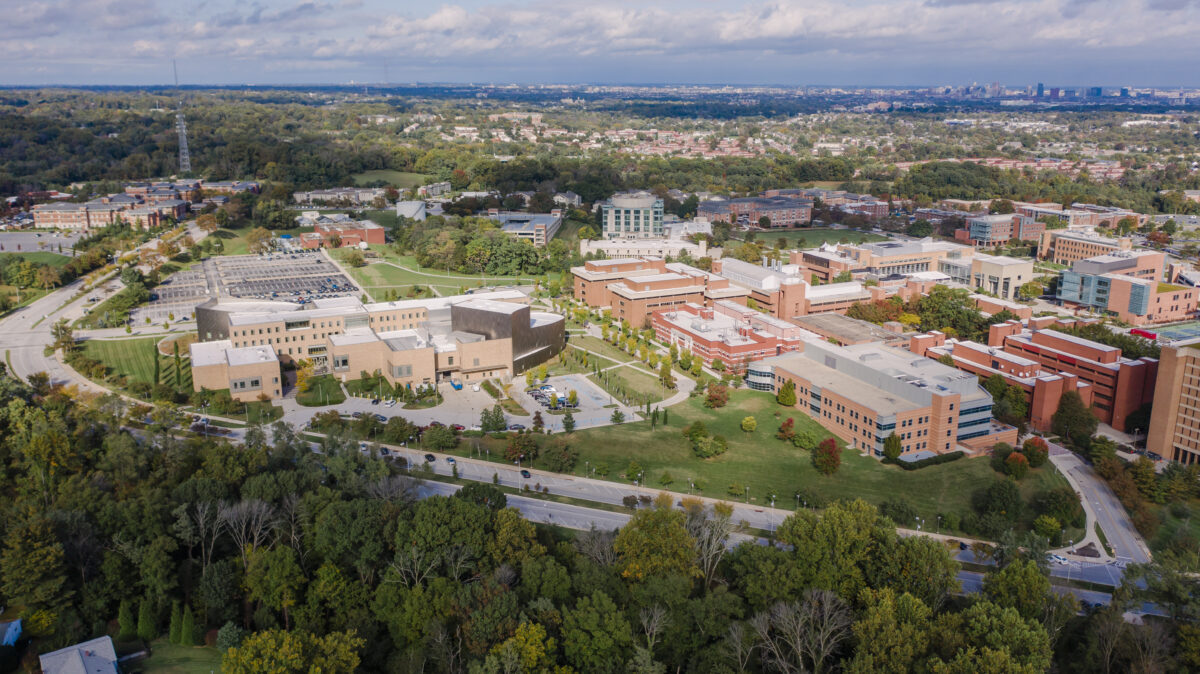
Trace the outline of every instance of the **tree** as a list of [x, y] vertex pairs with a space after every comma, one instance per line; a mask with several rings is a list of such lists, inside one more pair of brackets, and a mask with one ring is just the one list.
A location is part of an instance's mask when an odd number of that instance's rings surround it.
[[38, 268], [36, 274], [37, 285], [45, 290], [59, 285], [61, 281], [61, 276], [58, 269], [47, 265]]
[[1045, 629], [1035, 621], [1023, 619], [1015, 609], [1001, 607], [991, 601], [978, 601], [960, 613], [945, 614], [936, 619], [930, 640], [936, 653], [930, 662], [930, 670], [935, 671], [960, 672], [976, 671], [982, 657], [993, 663], [986, 671], [1021, 671], [1036, 672], [1045, 671], [1050, 667], [1051, 653], [1049, 639]]
[[124, 599], [120, 602], [118, 616], [118, 623], [119, 629], [117, 637], [118, 641], [128, 641], [134, 639], [137, 635], [137, 627], [129, 601]]
[[626, 525], [621, 528], [614, 543], [614, 548], [619, 557], [622, 576], [635, 580], [643, 580], [650, 576], [659, 576], [677, 574], [692, 576], [698, 575], [694, 557], [694, 542], [686, 527], [684, 513], [671, 507], [673, 498], [664, 493], [655, 501], [655, 507], [638, 510]]
[[747, 416], [742, 419], [741, 424], [741, 429], [745, 432], [750, 433], [755, 431], [757, 427], [757, 422], [754, 416]]
[[618, 608], [605, 593], [597, 590], [589, 596], [581, 597], [573, 609], [563, 611], [562, 639], [564, 655], [569, 663], [579, 671], [587, 673], [613, 673], [623, 671], [626, 654], [632, 644], [632, 629]]
[[926, 657], [929, 647], [931, 612], [920, 600], [907, 593], [898, 595], [890, 588], [875, 590], [867, 588], [859, 596], [859, 604], [863, 606], [860, 619], [852, 627], [858, 645], [846, 670], [855, 673], [877, 672], [891, 674], [905, 674], [916, 669], [915, 665]]
[[239, 646], [227, 649], [222, 658], [221, 669], [228, 674], [269, 674], [315, 672], [326, 674], [352, 674], [357, 669], [360, 659], [358, 652], [367, 642], [352, 632], [330, 632], [320, 636], [304, 631], [287, 632], [282, 630], [273, 629], [252, 634], [244, 638]]
[[928, 221], [923, 219], [919, 219], [908, 225], [905, 233], [909, 236], [923, 238], [931, 236], [934, 232], [933, 225]]
[[576, 426], [576, 422], [572, 412], [571, 411], [567, 411], [563, 418], [562, 423], [563, 429], [565, 433], [570, 434], [574, 432]]
[[797, 400], [795, 389], [795, 383], [791, 380], [787, 380], [779, 390], [776, 397], [777, 403], [787, 407], [795, 407]]
[[1020, 452], [1015, 451], [1010, 453], [1004, 462], [1006, 475], [1007, 474], [1017, 480], [1021, 480], [1028, 474], [1029, 468], [1029, 463], [1027, 458]]
[[14, 524], [5, 537], [0, 557], [0, 592], [12, 606], [21, 607], [26, 623], [25, 629], [35, 635], [52, 633], [62, 612], [72, 604], [73, 591], [67, 581], [64, 548], [55, 535], [49, 521], [42, 517], [31, 516], [22, 521]]
[[256, 227], [246, 234], [245, 239], [250, 253], [255, 254], [265, 253], [271, 249], [271, 244], [273, 236], [268, 230], [262, 227]]
[[623, 412], [619, 409], [614, 409], [610, 417], [610, 422], [613, 424], [622, 424], [625, 420], [625, 416]]
[[705, 407], [712, 409], [722, 408], [728, 403], [728, 387], [716, 382], [710, 382], [706, 390]]
[[168, 634], [168, 642], [174, 644], [180, 644], [180, 632], [182, 620], [181, 612], [179, 602], [177, 601], [172, 603], [172, 608], [169, 621]]
[[990, 572], [984, 577], [983, 592], [987, 599], [1002, 607], [1016, 609], [1024, 619], [1037, 619], [1041, 617], [1046, 600], [1050, 593], [1050, 581], [1032, 560], [1017, 560], [998, 570]]
[[1040, 437], [1033, 437], [1026, 440], [1022, 445], [1022, 454], [1024, 454], [1031, 468], [1038, 468], [1045, 464], [1049, 456], [1049, 448], [1047, 442]]
[[137, 626], [137, 635], [140, 640], [147, 642], [151, 641], [158, 636], [158, 630], [154, 613], [154, 608], [151, 600], [147, 598], [142, 600], [139, 606]]
[[352, 267], [360, 267], [364, 266], [366, 262], [363, 254], [359, 249], [355, 248], [348, 251], [343, 259], [345, 263]]
[[1082, 401], [1078, 393], [1070, 390], [1061, 396], [1058, 408], [1052, 417], [1052, 429], [1054, 433], [1062, 437], [1068, 438], [1077, 446], [1086, 447], [1098, 425], [1098, 420], [1089, 408]]
[[568, 404], [572, 407], [577, 407], [579, 403], [578, 392], [574, 389], [569, 389], [567, 399]]
[[776, 438], [790, 442], [796, 434], [794, 427], [794, 418], [790, 417], [784, 420], [776, 434]]
[[834, 438], [827, 438], [821, 442], [816, 450], [812, 454], [811, 461], [815, 468], [824, 475], [831, 475], [837, 471], [841, 463], [841, 449]]
[[254, 551], [247, 569], [245, 583], [248, 589], [250, 597], [283, 614], [285, 627], [290, 629], [290, 610], [298, 601], [304, 585], [304, 576], [296, 558], [295, 550], [286, 546], [279, 546], [270, 549]]
[[888, 459], [894, 461], [898, 459], [902, 452], [902, 443], [899, 437], [893, 432], [884, 440], [884, 456]]
[[826, 662], [851, 635], [852, 616], [848, 606], [832, 591], [813, 589], [807, 591], [801, 602], [777, 603], [768, 611], [756, 615], [749, 621], [759, 641], [764, 663], [772, 670], [784, 672], [812, 672], [819, 674], [826, 670]]
[[183, 646], [196, 646], [196, 629], [194, 613], [190, 607], [184, 607], [182, 613], [178, 643]]
[[452, 428], [445, 426], [434, 426], [424, 432], [422, 439], [424, 445], [436, 451], [445, 452], [454, 449], [459, 443], [459, 438], [456, 432]]
[[663, 386], [668, 389], [675, 389], [675, 380], [671, 370], [670, 360], [663, 360], [660, 365], [659, 370], [659, 379]]

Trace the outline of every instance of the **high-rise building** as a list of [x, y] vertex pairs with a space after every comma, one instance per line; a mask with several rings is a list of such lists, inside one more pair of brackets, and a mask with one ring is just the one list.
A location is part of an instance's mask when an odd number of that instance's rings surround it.
[[1037, 85], [1037, 91], [1036, 95], [1039, 99], [1045, 96], [1045, 85], [1039, 82]]
[[1120, 91], [1120, 98], [1129, 98], [1131, 94], [1129, 87], [1122, 87]]
[[601, 205], [603, 220], [603, 236], [608, 239], [627, 238], [659, 238], [663, 236], [664, 201], [652, 193], [643, 191], [616, 194]]
[[[1163, 346], [1158, 366], [1158, 375], [1155, 383], [1152, 413], [1146, 443], [1146, 449], [1168, 459], [1187, 464], [1200, 463], [1200, 340], [1193, 339]], [[1136, 432], [1148, 429], [1129, 429]]]
[[1090, 98], [1097, 98], [1102, 97], [1103, 93], [1102, 87], [1089, 87], [1087, 91], [1087, 96]]

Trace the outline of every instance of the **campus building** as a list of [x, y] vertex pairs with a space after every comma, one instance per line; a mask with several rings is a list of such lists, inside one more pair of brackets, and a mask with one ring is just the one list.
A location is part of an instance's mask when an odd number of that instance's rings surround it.
[[601, 253], [607, 259], [611, 260], [637, 258], [679, 258], [685, 256], [697, 260], [704, 257], [720, 258], [723, 252], [721, 248], [708, 249], [706, 238], [701, 238], [698, 243], [692, 243], [681, 238], [656, 238], [654, 239], [612, 239], [580, 240], [580, 254], [585, 257], [590, 253]]
[[383, 199], [386, 195], [386, 188], [379, 188], [340, 187], [327, 189], [293, 192], [293, 198], [296, 203], [305, 204], [328, 204], [369, 205], [377, 199]]
[[988, 346], [998, 348], [1009, 354], [1033, 361], [1040, 370], [1061, 375], [1073, 375], [1092, 387], [1091, 406], [1098, 419], [1118, 430], [1124, 430], [1126, 418], [1144, 404], [1152, 401], [1159, 361], [1153, 358], [1125, 359], [1120, 349], [1048, 328], [1052, 325], [1070, 326], [1074, 321], [1043, 317], [1027, 320], [1027, 327], [1018, 321], [995, 324], [989, 328]]
[[1034, 262], [1029, 259], [975, 253], [964, 257], [944, 257], [938, 260], [938, 271], [948, 276], [950, 281], [978, 290], [985, 291], [1003, 299], [1010, 300], [1017, 297], [1020, 287], [1034, 278]]
[[758, 226], [762, 218], [767, 218], [770, 228], [801, 226], [811, 221], [813, 200], [776, 195], [772, 196], [737, 198], [721, 201], [707, 201], [699, 204], [697, 215], [706, 218], [712, 222], [722, 222]]
[[978, 378], [932, 360], [919, 357], [905, 350], [872, 343], [842, 347], [819, 341], [804, 341], [800, 350], [755, 362], [749, 366], [746, 382], [751, 388], [776, 393], [788, 381], [794, 382], [798, 407], [854, 448], [865, 448], [880, 456], [886, 438], [894, 432], [901, 440], [903, 452], [940, 454], [960, 449], [972, 453], [982, 452], [998, 442], [1016, 443], [1016, 429], [992, 420], [992, 397], [980, 386]]
[[306, 249], [359, 246], [361, 244], [376, 244], [381, 245], [386, 243], [386, 229], [373, 221], [365, 220], [354, 220], [342, 215], [342, 219], [330, 221], [323, 216], [313, 224], [314, 231], [299, 234], [301, 246]]
[[1062, 395], [1071, 391], [1078, 393], [1085, 405], [1091, 405], [1093, 387], [1075, 374], [1044, 370], [1038, 361], [1004, 351], [1002, 347], [986, 345], [967, 340], [947, 339], [946, 335], [936, 330], [926, 334], [915, 335], [910, 338], [909, 348], [912, 353], [941, 361], [949, 357], [954, 367], [985, 379], [999, 374], [1007, 384], [1018, 386], [1024, 391], [1029, 410], [1030, 424], [1035, 430], [1050, 431], [1053, 414], [1057, 411]]
[[1162, 346], [1157, 380], [1154, 387], [1153, 409], [1146, 442], [1146, 449], [1167, 459], [1189, 464], [1200, 463], [1200, 340], [1193, 339]]
[[[1025, 215], [1017, 214], [995, 214], [991, 215], [982, 215], [968, 218], [966, 230], [957, 230], [955, 238], [962, 238], [972, 245], [979, 247], [992, 247], [1005, 245], [1013, 239], [1026, 240], [1037, 240], [1045, 230], [1045, 224]], [[959, 233], [964, 231], [965, 237]]]
[[497, 223], [504, 233], [517, 238], [526, 240], [538, 247], [545, 247], [549, 241], [553, 238], [563, 223], [562, 210], [554, 209], [549, 214], [501, 211], [497, 209], [489, 209], [487, 217]]
[[307, 305], [269, 301], [211, 300], [195, 307], [200, 341], [191, 346], [194, 388], [229, 389], [235, 399], [279, 398], [281, 394], [280, 362], [311, 360], [316, 373], [332, 373], [343, 380], [356, 379], [361, 371], [382, 373], [390, 384], [416, 387], [453, 379], [476, 381], [520, 373], [558, 354], [564, 343], [564, 319], [561, 315], [531, 311], [525, 295], [514, 290], [448, 297], [365, 304], [354, 298], [319, 299]]
[[607, 239], [630, 238], [661, 238], [663, 234], [664, 201], [651, 192], [639, 191], [615, 194], [601, 205], [603, 237]]
[[754, 264], [733, 258], [724, 258], [713, 263], [713, 272], [726, 278], [749, 291], [748, 300], [752, 300], [759, 309], [776, 317], [788, 319], [813, 313], [834, 312], [843, 313], [855, 303], [883, 297], [883, 290], [865, 287], [859, 280], [816, 286], [806, 280], [799, 266], [774, 263]]
[[1084, 232], [1060, 230], [1048, 230], [1042, 233], [1038, 249], [1038, 258], [1045, 260], [1049, 260], [1058, 264], [1070, 265], [1077, 261], [1121, 251], [1132, 251], [1132, 241], [1128, 238], [1115, 239]]
[[1164, 254], [1156, 251], [1120, 251], [1075, 262], [1070, 270], [1062, 272], [1056, 292], [1057, 299], [1069, 306], [1083, 307], [1113, 316], [1133, 325], [1142, 325], [1182, 321], [1191, 318], [1196, 312], [1199, 291], [1193, 287], [1163, 283]]
[[660, 342], [676, 345], [681, 352], [689, 352], [710, 368], [717, 359], [731, 371], [742, 373], [750, 362], [792, 351], [798, 349], [802, 339], [820, 339], [820, 337], [793, 324], [770, 316], [728, 300], [719, 300], [710, 307], [689, 303], [670, 310], [655, 311], [652, 317], [652, 326]]
[[573, 267], [574, 297], [594, 308], [611, 311], [614, 318], [627, 321], [633, 327], [649, 326], [650, 313], [691, 303], [708, 306], [720, 298], [744, 303], [750, 292], [732, 284], [728, 279], [681, 263], [668, 263], [660, 259], [633, 258], [629, 259], [587, 261], [583, 267]]

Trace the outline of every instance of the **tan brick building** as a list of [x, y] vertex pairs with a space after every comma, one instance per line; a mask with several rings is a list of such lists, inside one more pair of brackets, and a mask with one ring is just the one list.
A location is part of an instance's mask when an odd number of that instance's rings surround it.
[[1159, 366], [1157, 380], [1154, 386], [1153, 409], [1146, 445], [1148, 451], [1154, 452], [1167, 459], [1189, 464], [1200, 462], [1200, 340], [1193, 339], [1163, 346]]

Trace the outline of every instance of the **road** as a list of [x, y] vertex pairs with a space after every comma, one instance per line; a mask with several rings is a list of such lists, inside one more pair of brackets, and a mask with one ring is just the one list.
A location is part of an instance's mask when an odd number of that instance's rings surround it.
[[1133, 563], [1145, 563], [1151, 561], [1151, 554], [1122, 505], [1103, 479], [1098, 476], [1093, 469], [1076, 455], [1065, 448], [1051, 443], [1050, 448], [1052, 462], [1066, 475], [1080, 493], [1091, 523], [1093, 519], [1101, 527], [1117, 561], [1122, 564]]

